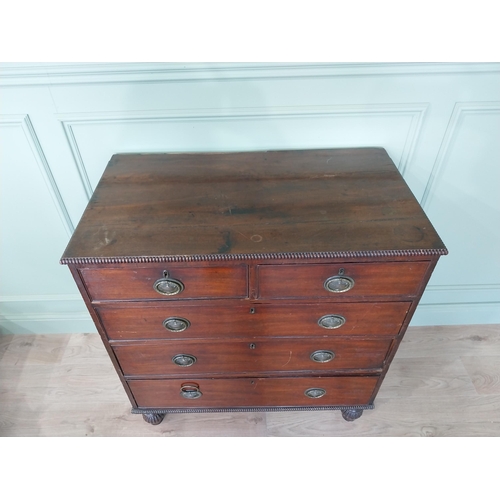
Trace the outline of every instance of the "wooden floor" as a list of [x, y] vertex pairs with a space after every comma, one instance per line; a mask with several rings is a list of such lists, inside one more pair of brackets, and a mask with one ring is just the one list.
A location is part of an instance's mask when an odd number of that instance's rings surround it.
[[0, 436], [500, 436], [500, 325], [415, 327], [409, 329], [375, 402], [375, 410], [366, 410], [361, 418], [354, 422], [345, 422], [339, 412], [299, 412], [171, 414], [158, 426], [147, 425], [140, 415], [131, 415], [129, 402], [97, 334], [51, 335], [0, 335]]

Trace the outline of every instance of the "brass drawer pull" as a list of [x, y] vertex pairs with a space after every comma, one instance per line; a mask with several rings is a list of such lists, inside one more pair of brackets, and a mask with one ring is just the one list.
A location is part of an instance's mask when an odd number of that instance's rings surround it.
[[353, 288], [355, 283], [353, 279], [347, 276], [342, 276], [336, 275], [338, 276], [333, 276], [327, 279], [324, 283], [324, 288], [328, 291], [334, 293], [343, 293]]
[[202, 392], [199, 389], [199, 388], [198, 384], [192, 383], [185, 383], [181, 385], [181, 388], [180, 392], [181, 396], [187, 399], [196, 399], [202, 396]]
[[164, 277], [159, 279], [154, 283], [153, 288], [160, 294], [169, 296], [176, 295], [180, 293], [184, 290], [184, 284], [180, 281], [169, 277], [169, 272], [164, 270]]
[[163, 320], [163, 326], [168, 330], [172, 332], [181, 332], [185, 330], [190, 327], [190, 323], [188, 319], [177, 317], [171, 317]]
[[319, 350], [314, 352], [310, 355], [310, 359], [316, 362], [321, 363], [325, 363], [330, 361], [334, 359], [336, 354], [332, 351], [326, 350]]
[[343, 316], [339, 315], [332, 314], [330, 315], [326, 315], [322, 317], [318, 320], [318, 325], [326, 329], [334, 329], [339, 328], [345, 324], [346, 320]]
[[304, 393], [307, 397], [312, 398], [319, 398], [325, 395], [326, 394], [326, 390], [321, 388], [308, 388]]
[[196, 364], [197, 359], [195, 356], [187, 354], [177, 354], [172, 358], [172, 362], [177, 365], [180, 366], [185, 367], [192, 366], [195, 362]]

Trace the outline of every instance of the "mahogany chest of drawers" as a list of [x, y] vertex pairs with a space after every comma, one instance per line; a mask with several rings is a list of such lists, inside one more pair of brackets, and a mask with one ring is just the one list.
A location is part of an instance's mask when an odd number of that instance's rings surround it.
[[206, 154], [125, 154], [112, 157], [61, 260], [71, 271], [132, 404], [132, 413], [141, 413], [146, 421], [158, 425], [168, 412], [303, 410], [339, 409], [346, 420], [355, 420], [372, 404], [439, 256], [448, 252], [384, 148], [345, 149]]

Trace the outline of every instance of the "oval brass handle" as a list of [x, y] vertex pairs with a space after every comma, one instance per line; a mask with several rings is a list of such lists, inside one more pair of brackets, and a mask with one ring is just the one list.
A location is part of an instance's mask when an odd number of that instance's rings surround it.
[[184, 290], [184, 284], [180, 281], [169, 277], [169, 272], [164, 270], [164, 277], [156, 280], [153, 286], [156, 292], [160, 293], [160, 294], [169, 296], [176, 295], [180, 293]]
[[195, 362], [196, 364], [197, 359], [195, 356], [187, 354], [178, 354], [174, 356], [173, 355], [172, 362], [175, 364], [179, 366], [185, 367], [192, 366]]
[[202, 392], [199, 389], [199, 388], [198, 384], [192, 383], [185, 383], [181, 385], [181, 387], [180, 392], [181, 396], [187, 399], [196, 399], [202, 396]]
[[332, 351], [326, 350], [319, 350], [314, 352], [310, 355], [310, 359], [316, 362], [321, 363], [325, 363], [330, 361], [334, 359], [336, 354]]
[[163, 326], [168, 330], [172, 332], [181, 332], [186, 330], [191, 325], [188, 319], [177, 317], [171, 317], [163, 320]]
[[321, 317], [318, 321], [318, 325], [326, 329], [334, 329], [339, 328], [345, 324], [346, 320], [343, 316], [334, 314], [329, 314], [331, 315], [326, 315]]
[[328, 291], [334, 293], [343, 293], [353, 288], [355, 283], [353, 279], [347, 276], [343, 276], [337, 275], [338, 276], [333, 276], [327, 279], [324, 283], [324, 288]]
[[326, 394], [326, 390], [321, 388], [308, 388], [304, 393], [307, 397], [312, 398], [319, 398], [325, 395]]

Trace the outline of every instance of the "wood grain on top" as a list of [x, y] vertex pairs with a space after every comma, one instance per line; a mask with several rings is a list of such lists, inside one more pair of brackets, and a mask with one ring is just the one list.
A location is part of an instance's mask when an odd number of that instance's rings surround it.
[[213, 255], [271, 254], [325, 252], [371, 252], [394, 251], [445, 254], [446, 248], [385, 150], [381, 148], [344, 149], [202, 154], [120, 154], [112, 157], [62, 258], [62, 262], [70, 262], [81, 258], [150, 257]]

